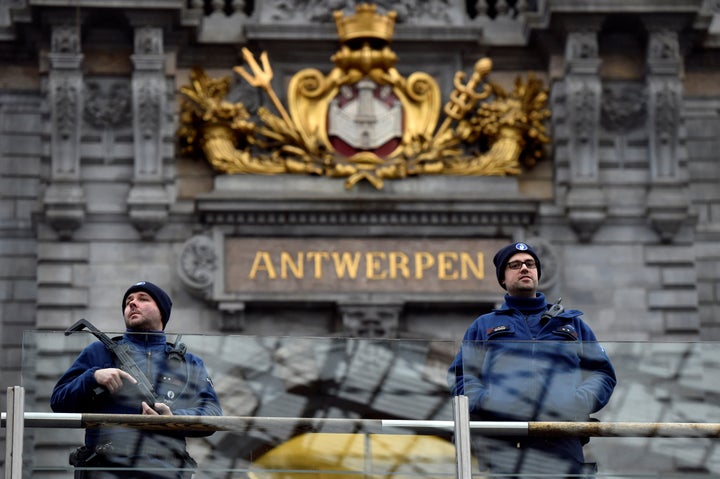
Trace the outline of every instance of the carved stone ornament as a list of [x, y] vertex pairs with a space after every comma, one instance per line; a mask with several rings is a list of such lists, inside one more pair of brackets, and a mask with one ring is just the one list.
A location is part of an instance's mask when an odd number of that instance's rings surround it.
[[80, 54], [80, 38], [78, 29], [76, 26], [68, 25], [59, 25], [52, 29], [51, 50], [54, 53], [77, 54]]
[[85, 120], [90, 124], [98, 128], [110, 128], [128, 125], [132, 116], [130, 86], [128, 81], [120, 81], [109, 84], [98, 81], [88, 81], [85, 86], [84, 115]]
[[138, 28], [135, 37], [134, 53], [138, 55], [159, 55], [163, 53], [162, 29], [158, 28], [144, 27], [142, 28]]
[[139, 104], [138, 113], [139, 130], [143, 139], [152, 139], [160, 127], [161, 108], [160, 99], [161, 88], [151, 79], [147, 79], [139, 85], [137, 89], [138, 103]]
[[64, 141], [71, 139], [77, 128], [77, 111], [79, 99], [79, 94], [77, 86], [73, 79], [62, 78], [53, 82], [53, 93], [55, 117], [57, 130], [60, 140]]
[[418, 71], [404, 78], [395, 68], [396, 54], [388, 47], [393, 35], [396, 15], [394, 10], [383, 16], [377, 13], [375, 4], [357, 5], [355, 15], [346, 17], [338, 10], [334, 16], [342, 48], [331, 58], [336, 65], [327, 75], [314, 68], [300, 70], [289, 81], [286, 107], [271, 86], [273, 74], [266, 52], [261, 54], [259, 63], [247, 48], [242, 50], [249, 69], [238, 65], [234, 70], [251, 85], [264, 91], [279, 115], [263, 107], [257, 108], [257, 122], [245, 104], [227, 100], [230, 78], [212, 79], [201, 69], [192, 70], [190, 84], [182, 87], [181, 126], [178, 132], [183, 153], [205, 158], [216, 171], [227, 174], [311, 174], [345, 179], [346, 189], [365, 179], [379, 190], [387, 179], [399, 179], [420, 175], [518, 175], [522, 165], [530, 167], [543, 157], [543, 145], [550, 142], [544, 122], [550, 115], [547, 105], [548, 93], [540, 80], [530, 74], [526, 82], [517, 77], [512, 93], [487, 80], [493, 64], [487, 57], [477, 61], [469, 78], [461, 71], [455, 73], [453, 90], [443, 109], [445, 117], [440, 124], [441, 96], [438, 84], [430, 75]]
[[213, 285], [215, 271], [218, 267], [219, 258], [215, 250], [214, 243], [210, 237], [203, 235], [196, 235], [187, 240], [183, 247], [178, 260], [177, 270], [180, 278], [183, 282], [192, 292], [202, 295]]
[[647, 93], [643, 85], [637, 85], [629, 84], [625, 85], [604, 85], [601, 106], [601, 118], [602, 126], [608, 131], [612, 132], [625, 133], [638, 128], [644, 127], [647, 114]]
[[399, 328], [399, 315], [402, 308], [400, 305], [352, 305], [340, 304], [339, 308], [342, 318], [344, 333], [352, 337], [379, 338], [383, 338], [392, 339], [397, 338], [397, 332]]

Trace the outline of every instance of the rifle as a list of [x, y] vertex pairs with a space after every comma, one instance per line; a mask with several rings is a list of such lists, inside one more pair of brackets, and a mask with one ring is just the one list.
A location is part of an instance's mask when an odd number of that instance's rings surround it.
[[84, 318], [79, 320], [64, 332], [66, 336], [86, 328], [94, 335], [114, 354], [118, 361], [121, 369], [125, 371], [133, 377], [137, 382], [137, 386], [145, 401], [150, 407], [154, 408], [155, 402], [159, 402], [158, 398], [155, 394], [153, 386], [137, 364], [130, 353], [127, 344], [120, 344], [114, 341]]

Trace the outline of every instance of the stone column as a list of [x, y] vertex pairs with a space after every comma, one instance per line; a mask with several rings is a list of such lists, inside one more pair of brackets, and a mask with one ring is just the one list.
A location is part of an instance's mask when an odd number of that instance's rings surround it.
[[689, 216], [689, 201], [687, 185], [686, 158], [684, 147], [684, 133], [681, 122], [681, 111], [683, 87], [680, 76], [682, 69], [677, 32], [663, 29], [657, 29], [650, 32], [647, 54], [648, 126], [649, 137], [650, 185], [647, 201], [648, 214], [651, 224], [663, 242], [671, 242], [676, 233]]
[[139, 27], [135, 29], [134, 53], [131, 57], [134, 67], [132, 82], [134, 153], [134, 172], [128, 202], [130, 220], [144, 239], [152, 238], [168, 218], [169, 197], [165, 187], [163, 166], [162, 135], [165, 124], [164, 117], [166, 92], [162, 29], [153, 27]]
[[599, 182], [599, 161], [598, 157], [599, 143], [598, 134], [600, 126], [601, 82], [599, 76], [600, 61], [598, 49], [597, 31], [592, 30], [587, 31], [572, 31], [567, 37], [565, 54], [566, 64], [565, 95], [567, 114], [569, 168], [568, 193], [566, 200], [566, 212], [571, 225], [576, 232], [580, 241], [587, 242], [607, 217], [605, 196]]
[[50, 114], [51, 141], [50, 154], [51, 165], [49, 183], [43, 199], [45, 218], [62, 239], [70, 239], [85, 220], [85, 197], [80, 178], [80, 158], [81, 114], [83, 106], [83, 81], [82, 66], [83, 56], [81, 52], [79, 26], [56, 25], [52, 27], [51, 51], [48, 55], [49, 68], [48, 83], [48, 99]]

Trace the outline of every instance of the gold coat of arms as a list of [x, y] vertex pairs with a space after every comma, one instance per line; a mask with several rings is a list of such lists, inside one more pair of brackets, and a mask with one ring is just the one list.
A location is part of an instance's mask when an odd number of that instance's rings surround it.
[[263, 52], [258, 60], [247, 48], [242, 51], [246, 65], [233, 68], [252, 87], [264, 90], [274, 108], [259, 107], [254, 118], [243, 103], [227, 101], [230, 77], [212, 79], [201, 69], [192, 69], [189, 85], [182, 86], [180, 141], [184, 153], [204, 157], [216, 171], [227, 174], [311, 174], [344, 179], [347, 189], [364, 179], [380, 190], [386, 180], [431, 174], [456, 175], [517, 175], [523, 165], [531, 168], [543, 155], [543, 145], [549, 141], [544, 121], [550, 116], [547, 91], [540, 80], [529, 74], [526, 82], [518, 77], [511, 92], [488, 80], [493, 64], [487, 57], [477, 61], [470, 76], [461, 71], [455, 73], [451, 95], [443, 104], [438, 83], [428, 74], [418, 71], [404, 78], [395, 67], [398, 57], [390, 48], [397, 15], [392, 11], [382, 16], [373, 4], [359, 4], [351, 17], [337, 11], [334, 16], [341, 47], [331, 58], [335, 66], [327, 75], [315, 68], [302, 69], [290, 79], [285, 106], [271, 85], [273, 73], [267, 54]]

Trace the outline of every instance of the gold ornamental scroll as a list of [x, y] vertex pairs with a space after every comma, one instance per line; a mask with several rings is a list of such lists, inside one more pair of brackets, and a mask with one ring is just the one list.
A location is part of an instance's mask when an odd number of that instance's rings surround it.
[[406, 293], [454, 293], [499, 292], [499, 287], [492, 262], [492, 256], [503, 244], [493, 240], [389, 238], [340, 239], [324, 238], [293, 239], [289, 238], [249, 238], [225, 237], [225, 288], [228, 293]]

